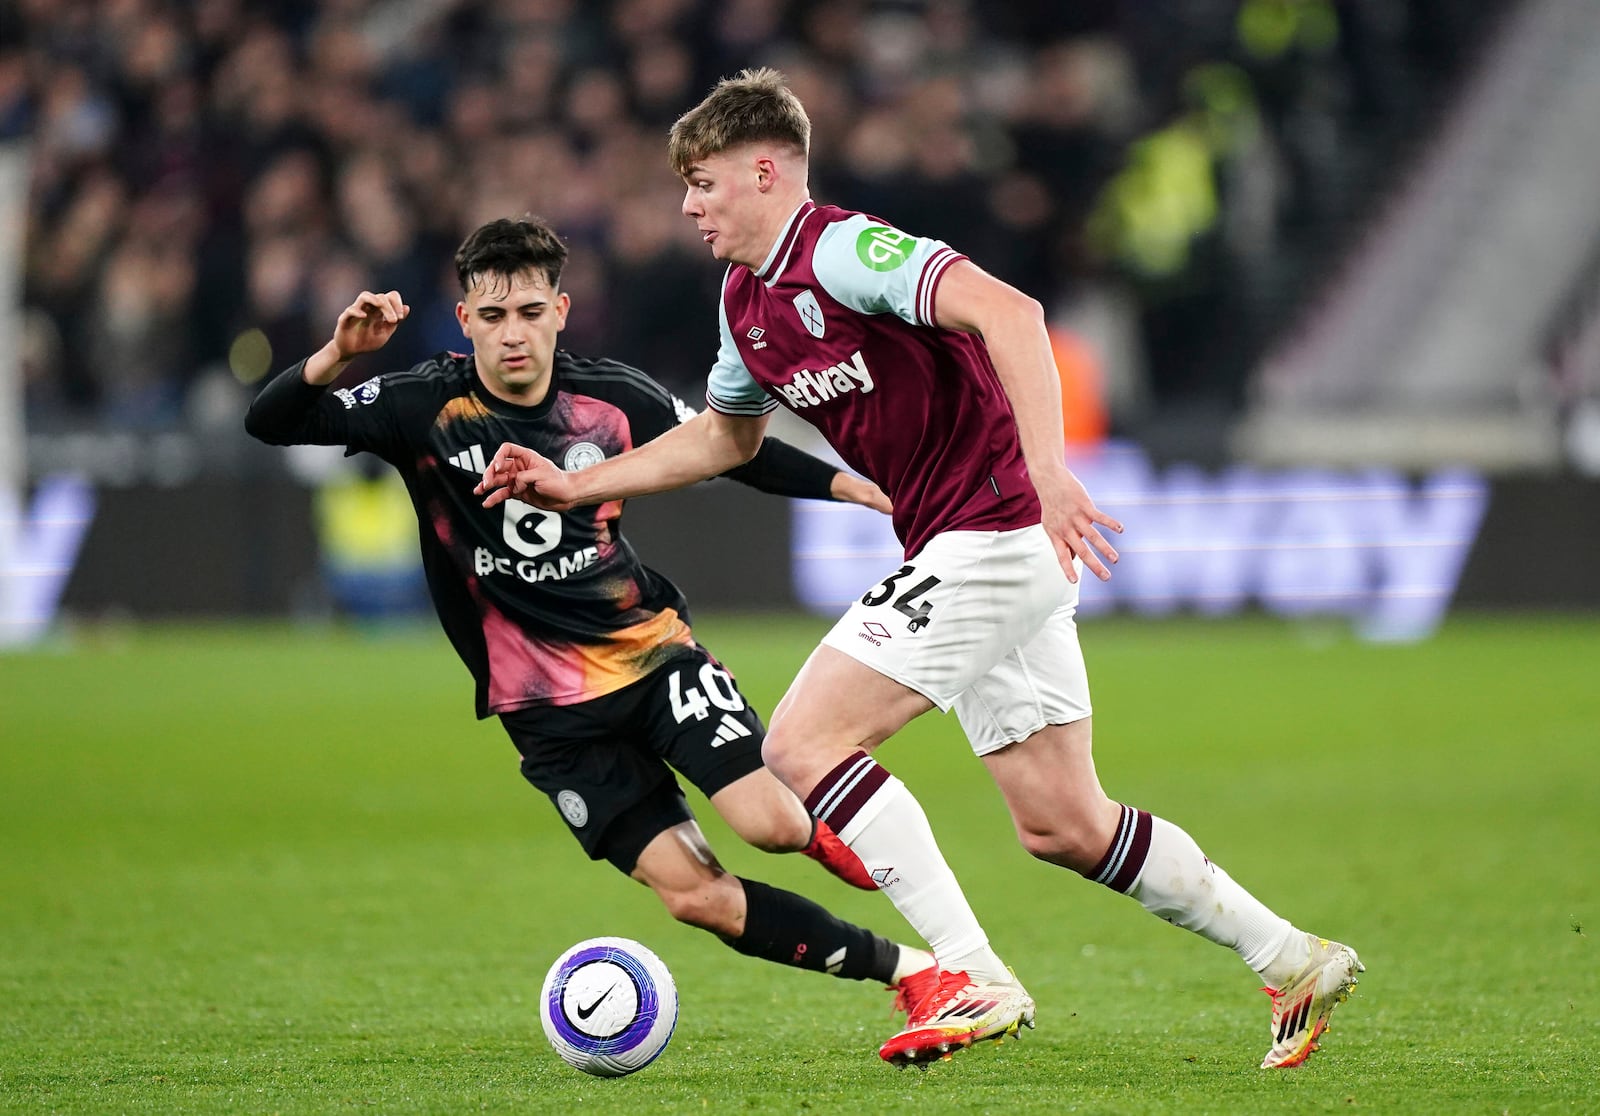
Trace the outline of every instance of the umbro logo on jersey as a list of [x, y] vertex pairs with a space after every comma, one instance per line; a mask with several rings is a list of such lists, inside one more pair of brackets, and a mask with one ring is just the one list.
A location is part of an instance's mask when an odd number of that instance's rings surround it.
[[759, 326], [752, 326], [747, 332], [746, 336], [753, 343], [752, 348], [756, 350], [764, 349], [768, 343], [763, 340], [765, 330]]
[[716, 741], [710, 746], [714, 748], [726, 743], [752, 735], [751, 730], [737, 719], [730, 713], [724, 713], [716, 732]]
[[480, 444], [474, 444], [468, 449], [447, 458], [451, 464], [470, 473], [481, 475], [486, 471], [487, 464]]
[[849, 359], [819, 371], [804, 369], [795, 374], [790, 383], [777, 386], [792, 407], [800, 409], [820, 404], [836, 397], [859, 389], [863, 395], [874, 391], [875, 384], [860, 350], [856, 350]]

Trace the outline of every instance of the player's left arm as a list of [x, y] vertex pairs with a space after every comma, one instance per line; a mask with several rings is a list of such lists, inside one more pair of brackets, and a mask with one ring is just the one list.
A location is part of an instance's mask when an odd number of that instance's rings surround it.
[[493, 507], [513, 497], [545, 509], [557, 511], [676, 489], [723, 473], [755, 457], [763, 437], [769, 416], [732, 416], [710, 409], [640, 446], [592, 466], [567, 472], [529, 448], [506, 442], [496, 452], [474, 492], [485, 497], [484, 507]]
[[750, 461], [721, 475], [770, 494], [804, 499], [831, 500], [861, 504], [887, 514], [893, 510], [887, 496], [873, 483], [840, 469], [779, 439], [769, 436], [763, 440], [761, 448]]
[[[833, 465], [778, 438], [769, 435], [763, 439], [754, 458], [719, 475], [747, 485], [765, 493], [785, 497], [858, 503], [887, 514], [893, 511], [890, 501], [877, 485]], [[693, 419], [698, 412], [676, 396], [668, 393], [672, 413], [664, 417], [668, 429]]]
[[1119, 555], [1097, 528], [1102, 526], [1121, 534], [1122, 524], [1096, 507], [1083, 485], [1066, 465], [1060, 387], [1042, 308], [1038, 301], [981, 270], [968, 260], [958, 260], [945, 270], [934, 293], [934, 315], [937, 326], [981, 335], [1014, 413], [1024, 456], [1043, 508], [1043, 520], [1070, 579], [1077, 579], [1070, 560], [1074, 554], [1103, 581], [1111, 576], [1105, 561], [1116, 564]]

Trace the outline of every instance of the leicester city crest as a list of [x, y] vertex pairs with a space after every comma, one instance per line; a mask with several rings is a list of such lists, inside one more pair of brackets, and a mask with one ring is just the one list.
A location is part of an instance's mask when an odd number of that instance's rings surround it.
[[589, 467], [599, 463], [605, 459], [605, 454], [599, 446], [591, 442], [585, 441], [573, 445], [566, 453], [563, 464], [564, 471], [573, 471]]
[[581, 828], [586, 825], [589, 817], [587, 804], [580, 794], [569, 789], [562, 789], [557, 796], [557, 805], [566, 820], [575, 828]]

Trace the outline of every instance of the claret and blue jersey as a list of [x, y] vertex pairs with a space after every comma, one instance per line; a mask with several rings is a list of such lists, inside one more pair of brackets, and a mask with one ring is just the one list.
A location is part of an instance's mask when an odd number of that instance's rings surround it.
[[867, 215], [807, 201], [796, 210], [761, 267], [731, 266], [724, 281], [720, 311], [721, 347], [708, 382], [708, 404], [722, 413], [758, 417], [781, 404], [817, 427], [850, 466], [877, 483], [895, 503], [894, 526], [909, 558], [932, 536], [946, 530], [1007, 530], [1039, 522], [1038, 498], [1027, 473], [1010, 406], [980, 337], [937, 327], [933, 306], [940, 281], [951, 265], [964, 258], [940, 241], [913, 237]]

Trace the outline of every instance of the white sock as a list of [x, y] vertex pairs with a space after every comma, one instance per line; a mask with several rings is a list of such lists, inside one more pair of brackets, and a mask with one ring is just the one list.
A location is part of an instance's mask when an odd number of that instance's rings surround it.
[[891, 984], [897, 984], [908, 976], [922, 971], [935, 964], [935, 958], [927, 951], [899, 944], [899, 958], [892, 975]]
[[1264, 967], [1257, 970], [1261, 975], [1266, 986], [1280, 990], [1301, 973], [1311, 958], [1311, 935], [1297, 930], [1290, 934], [1282, 949]]
[[976, 981], [1011, 982], [1016, 979], [1010, 969], [992, 948], [986, 944], [978, 948], [941, 960], [941, 970], [955, 972], [965, 972]]
[[988, 939], [938, 848], [923, 809], [903, 784], [863, 752], [857, 752], [830, 772], [807, 797], [806, 806], [814, 816], [826, 821], [859, 858], [908, 923], [925, 939], [943, 970], [963, 969], [978, 980], [1011, 980], [1010, 973], [988, 945]]
[[1294, 927], [1265, 906], [1204, 855], [1198, 845], [1184, 830], [1161, 818], [1124, 806], [1122, 823], [1106, 857], [1088, 876], [1131, 896], [1154, 915], [1235, 951], [1255, 972], [1264, 973], [1293, 942]]

